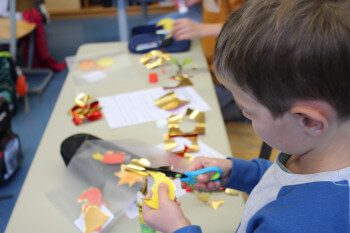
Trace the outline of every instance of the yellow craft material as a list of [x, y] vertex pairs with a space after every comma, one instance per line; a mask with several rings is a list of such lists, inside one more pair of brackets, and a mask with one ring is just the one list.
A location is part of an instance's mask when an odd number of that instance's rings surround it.
[[150, 199], [143, 199], [143, 202], [149, 206], [154, 209], [159, 209], [159, 203], [158, 188], [160, 183], [166, 183], [168, 186], [169, 190], [168, 195], [171, 200], [174, 200], [175, 198], [175, 186], [171, 179], [169, 178], [164, 174], [160, 172], [147, 171], [149, 172], [149, 173], [152, 177], [154, 181], [154, 184], [151, 190], [152, 196], [152, 198]]
[[113, 65], [114, 63], [112, 58], [106, 57], [107, 58], [102, 58], [98, 60], [96, 61], [98, 62], [96, 62], [98, 66], [103, 67], [109, 67]]
[[110, 216], [108, 213], [103, 213], [105, 212], [101, 211], [99, 207], [95, 206], [89, 206], [86, 212], [85, 219], [85, 229], [84, 233], [91, 233], [95, 231], [96, 229], [101, 227], [106, 223]]
[[155, 25], [158, 26], [162, 26], [164, 31], [166, 31], [168, 33], [166, 37], [167, 38], [171, 37], [171, 32], [173, 28], [174, 20], [170, 18], [165, 18], [161, 20]]

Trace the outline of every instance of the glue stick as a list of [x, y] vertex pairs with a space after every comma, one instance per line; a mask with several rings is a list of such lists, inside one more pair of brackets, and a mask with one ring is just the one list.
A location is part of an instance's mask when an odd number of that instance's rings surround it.
[[177, 0], [178, 10], [180, 14], [184, 14], [188, 12], [188, 8], [185, 3], [185, 0]]
[[138, 203], [139, 216], [141, 228], [141, 233], [155, 233], [156, 231], [150, 228], [148, 228], [143, 220], [142, 215], [142, 211], [143, 199], [147, 193], [147, 178], [139, 192], [137, 194], [137, 205]]

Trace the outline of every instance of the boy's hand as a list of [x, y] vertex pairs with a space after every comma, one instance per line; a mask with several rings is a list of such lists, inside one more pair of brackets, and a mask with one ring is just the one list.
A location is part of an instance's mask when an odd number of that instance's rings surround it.
[[[216, 181], [217, 182], [210, 181], [210, 174], [204, 174], [197, 176], [198, 181], [199, 182], [193, 186], [198, 190], [215, 190], [222, 186], [226, 184], [230, 175], [232, 167], [232, 161], [228, 159], [221, 159], [211, 158], [199, 156], [195, 158], [193, 162], [187, 169], [187, 171], [194, 171], [208, 167], [217, 167], [221, 168], [222, 172], [221, 178], [220, 179], [222, 183], [220, 185], [220, 182]], [[183, 182], [181, 184], [182, 188], [186, 188], [187, 184]]]
[[[143, 206], [143, 211], [142, 215], [145, 222], [147, 226], [155, 230], [166, 233], [171, 233], [183, 227], [190, 225], [189, 221], [184, 215], [182, 211], [179, 206], [180, 204], [179, 202], [170, 200], [168, 194], [168, 187], [165, 183], [161, 183], [158, 187], [159, 203], [159, 209], [157, 210], [151, 208], [144, 203]], [[151, 193], [148, 193], [145, 198], [147, 199], [151, 198]]]
[[203, 30], [203, 24], [195, 22], [187, 18], [181, 18], [176, 20], [175, 20], [173, 25], [172, 36], [177, 40], [195, 39], [202, 38], [202, 34], [201, 33]]

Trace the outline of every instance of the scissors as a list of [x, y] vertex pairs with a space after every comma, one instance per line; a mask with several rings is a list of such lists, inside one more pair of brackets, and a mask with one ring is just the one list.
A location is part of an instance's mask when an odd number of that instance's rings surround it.
[[195, 189], [194, 186], [197, 182], [198, 184], [197, 176], [202, 174], [209, 173], [214, 173], [212, 177], [211, 176], [210, 181], [219, 181], [221, 184], [220, 178], [222, 174], [222, 170], [218, 167], [207, 167], [199, 170], [193, 171], [187, 171], [183, 173], [173, 171], [162, 168], [163, 167], [157, 168], [145, 167], [145, 170], [161, 172], [165, 174], [166, 176], [176, 178], [180, 178], [181, 181], [184, 182], [193, 189]]

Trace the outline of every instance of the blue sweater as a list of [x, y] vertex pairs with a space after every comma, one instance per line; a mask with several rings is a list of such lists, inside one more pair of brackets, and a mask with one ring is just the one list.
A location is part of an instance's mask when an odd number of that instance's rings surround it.
[[[256, 159], [249, 161], [232, 158], [233, 168], [226, 187], [237, 189], [246, 192], [250, 195], [245, 206], [240, 226], [237, 230], [238, 233], [249, 232], [259, 233], [261, 232], [268, 233], [314, 233], [333, 233], [350, 232], [350, 190], [349, 186], [350, 178], [350, 167], [335, 171], [325, 172], [313, 174], [294, 174], [285, 169], [284, 162], [290, 157], [285, 154], [280, 154], [277, 158], [275, 163], [261, 159]], [[192, 225], [175, 231], [174, 233], [201, 233], [200, 227]]]

